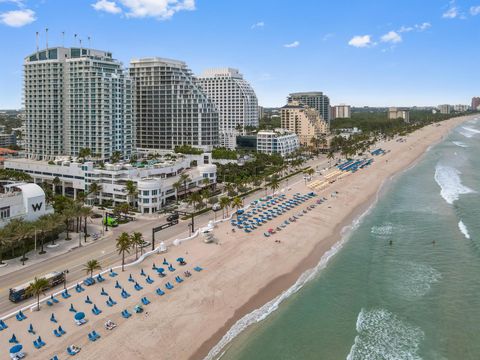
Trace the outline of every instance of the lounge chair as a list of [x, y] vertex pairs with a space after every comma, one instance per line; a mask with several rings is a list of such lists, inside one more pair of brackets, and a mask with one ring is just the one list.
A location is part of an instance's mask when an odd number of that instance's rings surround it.
[[197, 266], [193, 269], [198, 272], [199, 272], [203, 270], [204, 269], [198, 266]]
[[177, 282], [178, 283], [180, 283], [184, 281], [180, 276], [176, 276], [175, 279]]
[[168, 283], [164, 286], [169, 290], [170, 290], [174, 288], [174, 287], [170, 282], [166, 282]]
[[8, 327], [4, 321], [2, 320], [0, 320], [0, 331], [3, 330], [7, 329]]
[[146, 305], [150, 304], [150, 301], [145, 297], [144, 296], [141, 300], [142, 304]]
[[9, 340], [9, 343], [16, 343], [14, 344], [18, 343], [18, 341], [15, 335], [16, 334], [12, 334], [12, 336]]
[[71, 295], [67, 292], [69, 291], [65, 289], [62, 293], [61, 296], [65, 299], [69, 298]]
[[52, 302], [49, 300], [47, 300], [46, 303], [48, 306], [53, 306], [53, 302]]
[[89, 340], [93, 342], [97, 340], [97, 339], [96, 337], [91, 334], [93, 333], [88, 333], [88, 336]]
[[148, 284], [152, 284], [154, 281], [154, 280], [150, 278], [150, 277], [149, 275], [146, 279], [146, 281]]
[[124, 309], [126, 310], [123, 310], [121, 314], [123, 318], [124, 317], [126, 319], [127, 319], [132, 316], [131, 315], [128, 311], [129, 310]]
[[58, 328], [58, 332], [62, 335], [66, 334], [66, 332], [60, 325]]
[[28, 318], [27, 317], [21, 310], [20, 310], [16, 316], [16, 317], [18, 321], [22, 321]]
[[98, 282], [102, 282], [105, 281], [105, 277], [104, 279], [101, 274], [98, 274], [96, 278], [96, 279]]
[[40, 349], [42, 347], [41, 344], [40, 345], [36, 339], [35, 341], [34, 339], [33, 344], [36, 349]]
[[73, 349], [72, 351], [70, 347], [67, 347], [67, 353], [72, 356], [76, 355], [78, 353], [73, 351]]
[[37, 338], [37, 341], [42, 347], [46, 345], [46, 343], [42, 340], [40, 336]]
[[54, 329], [53, 332], [56, 337], [61, 337], [62, 335], [63, 334], [59, 333], [57, 329]]
[[173, 266], [170, 264], [168, 268], [169, 271], [174, 272], [175, 271], [175, 267], [174, 269]]
[[49, 360], [59, 360], [57, 355], [55, 355]]
[[98, 308], [95, 304], [94, 307], [92, 309], [92, 313], [95, 315], [99, 315], [102, 311], [99, 309]]
[[165, 294], [166, 293], [159, 288], [157, 288], [156, 291], [157, 294], [161, 296]]
[[135, 283], [134, 288], [136, 291], [139, 291], [143, 289], [142, 285], [141, 287], [140, 284], [136, 283]]

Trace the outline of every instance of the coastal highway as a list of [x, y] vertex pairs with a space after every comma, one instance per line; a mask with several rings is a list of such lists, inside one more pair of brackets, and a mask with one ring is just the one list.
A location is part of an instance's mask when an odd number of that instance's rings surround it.
[[[40, 276], [50, 272], [68, 270], [67, 279], [68, 284], [79, 282], [86, 277], [84, 265], [88, 260], [97, 259], [105, 270], [120, 263], [121, 257], [115, 249], [115, 239], [123, 232], [141, 232], [146, 241], [151, 241], [151, 228], [166, 223], [165, 216], [148, 220], [137, 220], [113, 229], [109, 227], [109, 233], [106, 237], [70, 251], [47, 259], [39, 263], [28, 265], [16, 271], [0, 276], [0, 316], [13, 311], [16, 307], [24, 306], [32, 301], [31, 299], [15, 304], [8, 299], [9, 288], [31, 281], [35, 276]], [[188, 236], [188, 228], [189, 220], [181, 221], [178, 224], [156, 233], [156, 247], [163, 240], [168, 246], [174, 239]], [[195, 229], [204, 226], [215, 217], [212, 211], [195, 217]], [[246, 205], [253, 200], [264, 195], [265, 191], [261, 190], [248, 196], [244, 201]], [[314, 160], [306, 164], [312, 166], [325, 166], [329, 163], [324, 159]], [[288, 179], [290, 185], [303, 179], [303, 174], [301, 173]], [[136, 257], [133, 251], [127, 259], [127, 263]], [[58, 285], [53, 291], [60, 291], [64, 285]], [[221, 216], [222, 211], [218, 211], [217, 216]], [[149, 251], [152, 247], [146, 247], [145, 251]], [[101, 222], [100, 218], [94, 221]], [[50, 289], [47, 294], [51, 293]]]

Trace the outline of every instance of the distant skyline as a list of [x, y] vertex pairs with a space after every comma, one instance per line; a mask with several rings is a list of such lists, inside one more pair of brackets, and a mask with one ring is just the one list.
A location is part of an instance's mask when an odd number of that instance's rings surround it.
[[260, 105], [267, 107], [283, 106], [289, 93], [301, 91], [322, 91], [330, 97], [332, 105], [343, 103], [355, 106], [433, 106], [444, 103], [455, 104], [469, 104], [472, 97], [480, 94], [477, 70], [480, 50], [476, 44], [480, 34], [480, 0], [445, 1], [441, 0], [370, 0], [359, 2], [340, 0], [333, 2], [310, 0], [246, 0], [239, 2], [220, 0], [86, 0], [79, 1], [50, 0], [0, 0], [0, 35], [3, 55], [0, 59], [0, 109], [21, 108], [22, 90], [22, 66], [24, 57], [35, 52], [35, 32], [40, 32], [40, 47], [45, 48], [45, 28], [48, 28], [49, 46], [78, 46], [81, 38], [83, 46], [95, 48], [109, 51], [127, 67], [131, 59], [157, 56], [185, 61], [197, 76], [207, 67], [237, 67], [256, 90]]

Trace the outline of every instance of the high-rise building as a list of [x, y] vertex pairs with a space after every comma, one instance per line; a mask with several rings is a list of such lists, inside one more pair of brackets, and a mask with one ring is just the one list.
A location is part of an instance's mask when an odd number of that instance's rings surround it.
[[265, 130], [257, 132], [257, 152], [271, 154], [278, 154], [284, 157], [299, 148], [299, 140], [298, 135], [292, 132], [288, 131], [284, 129], [276, 129], [274, 130]]
[[327, 123], [330, 123], [330, 102], [329, 97], [321, 92], [300, 92], [298, 93], [291, 93], [288, 98], [288, 101], [296, 101], [309, 107], [317, 110], [318, 112]]
[[409, 123], [410, 119], [409, 118], [410, 113], [408, 109], [397, 108], [395, 107], [390, 107], [388, 110], [388, 119], [393, 120], [398, 119], [402, 119], [407, 123]]
[[213, 103], [203, 91], [185, 63], [181, 61], [159, 58], [136, 59], [131, 61], [130, 74], [134, 86], [133, 109], [137, 149], [141, 151], [162, 150], [169, 151], [180, 145], [189, 145], [206, 150], [210, 150], [219, 143], [219, 131], [218, 114]]
[[441, 114], [450, 114], [452, 110], [452, 106], [448, 104], [441, 104], [443, 105], [438, 105], [438, 108]]
[[453, 106], [453, 110], [456, 112], [466, 112], [470, 110], [470, 106], [465, 104], [457, 104]]
[[480, 97], [474, 97], [472, 98], [471, 107], [473, 111], [475, 111], [479, 110], [480, 106]]
[[281, 108], [281, 127], [297, 134], [301, 145], [306, 146], [312, 146], [312, 138], [318, 138], [329, 133], [329, 125], [319, 114], [316, 110], [309, 107], [296, 101], [289, 101], [287, 105]]
[[108, 160], [116, 152], [126, 159], [131, 155], [132, 146], [131, 84], [123, 69], [121, 63], [113, 59], [111, 53], [92, 49], [55, 47], [39, 51], [24, 59], [24, 97], [26, 129], [25, 145], [27, 158], [41, 160], [51, 160], [60, 156], [78, 156], [80, 149], [89, 148], [93, 159]]
[[351, 118], [351, 109], [350, 105], [340, 104], [342, 105], [337, 105], [332, 108], [332, 119], [343, 118]]
[[228, 68], [216, 68], [206, 70], [197, 78], [203, 90], [214, 103], [219, 114], [219, 135], [220, 145], [232, 149], [236, 147], [235, 139], [238, 134], [245, 135], [245, 126], [252, 126], [257, 127], [259, 122], [257, 97], [253, 89], [247, 81], [243, 79], [243, 75], [236, 69]]

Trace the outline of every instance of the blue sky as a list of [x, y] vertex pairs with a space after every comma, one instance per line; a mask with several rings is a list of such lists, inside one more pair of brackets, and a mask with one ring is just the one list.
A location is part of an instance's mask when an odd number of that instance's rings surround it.
[[49, 46], [62, 45], [61, 33], [65, 32], [65, 45], [74, 46], [74, 33], [87, 44], [90, 35], [92, 47], [110, 51], [127, 66], [131, 58], [155, 56], [184, 60], [196, 74], [209, 67], [236, 67], [255, 88], [261, 106], [282, 106], [289, 91], [323, 91], [329, 95], [333, 104], [344, 103], [360, 106], [400, 106], [469, 103], [472, 96], [480, 94], [479, 71], [480, 0], [366, 0], [362, 1], [330, 0], [41, 0], [0, 0], [0, 35], [2, 50], [0, 58], [0, 108], [19, 108], [21, 103], [23, 57], [35, 51], [35, 31], [41, 32], [40, 43], [45, 44], [44, 29], [49, 28]]

